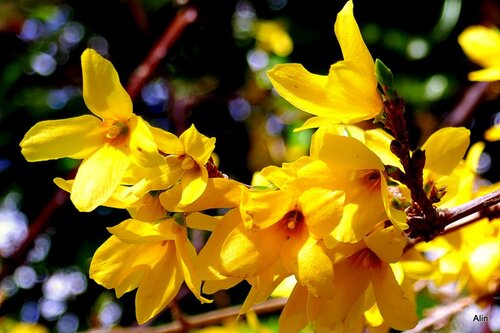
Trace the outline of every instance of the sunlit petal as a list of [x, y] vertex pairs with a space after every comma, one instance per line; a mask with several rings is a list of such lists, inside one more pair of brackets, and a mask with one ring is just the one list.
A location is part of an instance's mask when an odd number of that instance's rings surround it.
[[83, 95], [86, 105], [93, 113], [103, 119], [128, 119], [132, 114], [132, 101], [120, 82], [118, 74], [112, 64], [101, 56], [93, 49], [86, 49], [83, 53], [81, 57], [83, 81]]
[[152, 264], [151, 268], [140, 282], [137, 292], [135, 304], [137, 320], [139, 324], [143, 324], [164, 309], [172, 300], [177, 294], [183, 282], [183, 278], [182, 269], [177, 264], [175, 245], [173, 241], [168, 241], [164, 246], [156, 245], [163, 251], [163, 256], [156, 263]]
[[152, 133], [144, 120], [140, 117], [133, 115], [130, 121], [130, 127], [133, 128], [132, 132], [130, 136], [129, 146], [131, 154], [130, 156], [133, 162], [143, 167], [151, 167], [159, 164], [163, 160], [162, 156], [158, 152], [158, 148]]
[[483, 67], [500, 66], [500, 34], [498, 30], [482, 26], [477, 25], [475, 26], [471, 26], [465, 29], [458, 37], [458, 41], [464, 52], [470, 59]]
[[468, 78], [470, 81], [474, 81], [491, 82], [500, 80], [500, 65], [495, 66], [497, 67], [492, 67], [476, 71], [471, 72], [468, 74]]
[[388, 264], [381, 264], [376, 268], [372, 268], [370, 271], [370, 275], [378, 307], [385, 321], [392, 327], [399, 330], [405, 330], [413, 328], [417, 323], [417, 318], [415, 306], [407, 297], [397, 282], [391, 269]]
[[308, 322], [308, 319], [306, 313], [306, 309], [307, 289], [299, 284], [296, 284], [283, 310], [279, 319], [279, 332], [298, 332], [306, 326]]
[[101, 130], [101, 121], [96, 117], [89, 115], [82, 116], [66, 119], [42, 121], [33, 126], [25, 135], [20, 144], [22, 154], [29, 162], [33, 162], [68, 157], [78, 159], [82, 159], [92, 154], [103, 142], [105, 133]]
[[422, 148], [425, 152], [426, 157], [425, 168], [442, 175], [446, 175], [450, 174], [464, 156], [470, 142], [470, 131], [464, 127], [458, 128], [449, 127], [447, 128], [443, 128], [435, 132], [427, 139]]
[[89, 157], [83, 161], [79, 168], [72, 187], [71, 200], [75, 206], [79, 211], [86, 212], [91, 211], [108, 200], [119, 184], [129, 164], [129, 160], [126, 154], [122, 151], [110, 145], [106, 144]]
[[208, 178], [208, 173], [205, 167], [198, 167], [186, 171], [181, 179], [182, 196], [178, 206], [185, 206], [192, 203], [198, 199], [202, 195], [205, 190], [207, 186]]
[[212, 152], [215, 147], [215, 138], [209, 138], [198, 132], [194, 125], [190, 125], [192, 126], [180, 135], [179, 139], [183, 144], [185, 148], [186, 154], [190, 156], [201, 166], [205, 165], [208, 161]]

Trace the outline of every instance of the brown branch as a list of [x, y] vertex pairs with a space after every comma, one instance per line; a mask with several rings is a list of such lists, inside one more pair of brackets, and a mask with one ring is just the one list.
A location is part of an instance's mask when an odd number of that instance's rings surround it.
[[462, 126], [471, 120], [474, 111], [480, 103], [488, 88], [490, 86], [488, 82], [477, 82], [472, 85], [466, 92], [461, 100], [457, 105], [446, 117], [442, 122], [441, 127], [451, 127]]
[[428, 332], [431, 330], [440, 328], [447, 324], [452, 317], [474, 303], [475, 303], [476, 299], [469, 296], [460, 299], [452, 303], [440, 306], [430, 309], [430, 315], [420, 320], [415, 328], [405, 331], [405, 333], [413, 333]]
[[[468, 202], [453, 208], [445, 209], [438, 209], [438, 213], [440, 224], [439, 228], [443, 230], [438, 236], [443, 236], [485, 218], [493, 219], [500, 216], [500, 208], [498, 205], [500, 202], [500, 190], [495, 191], [474, 199]], [[406, 247], [407, 249], [412, 247], [416, 244], [423, 241], [428, 241], [430, 240], [423, 237], [417, 237], [409, 240], [408, 244]]]
[[[184, 316], [181, 323], [177, 321], [164, 325], [152, 327], [109, 328], [105, 329], [101, 328], [97, 329], [91, 329], [85, 332], [87, 333], [161, 333], [169, 333], [186, 332], [186, 325], [191, 329], [198, 328], [206, 326], [219, 324], [225, 320], [232, 318], [236, 318], [239, 314], [241, 306], [232, 306], [229, 307], [204, 313], [198, 315]], [[287, 301], [287, 298], [273, 298], [262, 303], [254, 305], [251, 310], [258, 314], [273, 313], [282, 310]]]
[[137, 96], [144, 85], [156, 68], [161, 60], [165, 57], [167, 53], [188, 25], [195, 21], [198, 15], [197, 9], [193, 7], [188, 7], [188, 8], [179, 10], [179, 11], [171, 23], [166, 28], [162, 36], [153, 47], [144, 61], [137, 68], [130, 77], [127, 87], [127, 91], [133, 100]]

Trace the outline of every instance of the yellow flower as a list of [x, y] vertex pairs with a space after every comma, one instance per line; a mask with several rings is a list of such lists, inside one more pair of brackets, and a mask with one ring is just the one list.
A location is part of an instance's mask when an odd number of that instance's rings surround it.
[[[330, 285], [333, 278], [333, 270], [331, 261], [324, 253], [325, 249], [338, 244], [329, 234], [339, 221], [342, 213], [344, 192], [321, 188], [328, 176], [328, 168], [321, 162], [304, 157], [293, 163], [286, 164], [281, 168], [271, 167], [263, 169], [262, 174], [279, 188], [275, 190], [247, 190], [242, 192], [242, 201], [240, 205], [240, 214], [231, 213], [232, 219], [225, 218], [221, 222], [221, 226], [215, 229], [210, 239], [218, 239], [217, 245], [210, 241], [200, 253], [200, 257], [218, 258], [218, 262], [211, 264], [213, 268], [211, 275], [247, 279], [252, 284], [261, 284], [265, 288], [277, 281], [273, 276], [285, 270], [283, 277], [292, 273], [296, 275], [297, 280], [304, 285], [315, 295], [327, 295], [331, 293]], [[269, 272], [269, 284], [258, 281], [265, 276], [264, 272]], [[270, 294], [274, 287], [257, 297]]]
[[302, 128], [318, 127], [325, 124], [338, 123], [350, 124], [373, 118], [382, 111], [383, 106], [381, 98], [377, 89], [378, 84], [376, 79], [374, 61], [365, 44], [353, 15], [353, 2], [349, 0], [339, 13], [335, 25], [335, 33], [340, 44], [344, 59], [332, 65], [327, 76], [309, 73], [301, 64], [279, 64], [267, 73], [274, 87], [280, 95], [297, 108], [316, 116], [306, 121]]
[[[155, 224], [132, 219], [128, 219], [116, 226], [108, 229], [113, 235], [97, 249], [90, 266], [90, 277], [100, 284], [107, 288], [114, 288], [118, 298], [125, 293], [137, 288], [136, 301], [136, 318], [141, 325], [156, 315], [167, 306], [176, 295], [184, 282], [201, 302], [210, 302], [200, 295], [201, 281], [197, 275], [197, 270], [194, 264], [196, 256], [196, 251], [188, 239], [186, 228], [181, 226], [173, 219], [167, 219]], [[188, 216], [187, 223], [189, 227], [191, 222]], [[195, 215], [194, 221], [200, 217]]]
[[112, 64], [92, 49], [86, 49], [81, 56], [83, 75], [83, 95], [86, 105], [95, 116], [87, 115], [67, 119], [43, 121], [35, 125], [28, 131], [20, 144], [23, 154], [28, 161], [40, 161], [67, 157], [83, 160], [76, 175], [72, 188], [71, 199], [77, 209], [81, 211], [90, 211], [105, 202], [115, 190], [132, 161], [141, 166], [150, 166], [159, 162], [161, 158], [151, 132], [143, 119], [133, 114], [131, 99], [120, 83], [118, 75]]
[[500, 31], [495, 28], [490, 28], [483, 26], [470, 26], [463, 31], [458, 37], [458, 41], [464, 52], [470, 60], [485, 68], [483, 69], [469, 73], [469, 80], [474, 81], [485, 81], [489, 82], [493, 81], [500, 80]]
[[498, 124], [491, 127], [487, 130], [485, 131], [484, 136], [486, 140], [491, 141], [496, 141], [500, 140], [500, 124], [499, 126]]
[[346, 192], [345, 207], [341, 221], [331, 235], [340, 242], [357, 242], [364, 238], [378, 223], [389, 218], [394, 225], [402, 231], [407, 228], [404, 212], [398, 211], [390, 204], [392, 196], [389, 192], [383, 163], [379, 157], [363, 143], [363, 133], [357, 133], [358, 139], [348, 136], [339, 135], [342, 126], [329, 126], [320, 128], [313, 136], [311, 147], [311, 156], [326, 163], [331, 171], [335, 176], [331, 184], [332, 187]]
[[[352, 244], [341, 244], [327, 252], [334, 263], [335, 279], [331, 284], [332, 296], [328, 298], [314, 296], [305, 288], [298, 283], [294, 288], [280, 318], [280, 331], [287, 332], [297, 332], [308, 322], [312, 322], [317, 332], [361, 332], [365, 322], [363, 318], [375, 303], [385, 324], [400, 330], [407, 329], [414, 327], [417, 321], [414, 303], [406, 288], [401, 285], [403, 277], [398, 267], [391, 264], [397, 262], [401, 256], [406, 243], [406, 239], [401, 232], [390, 227], [377, 230], [372, 233], [361, 242]], [[369, 319], [375, 319], [373, 313]]]
[[260, 21], [255, 24], [255, 35], [257, 42], [257, 46], [264, 50], [268, 50], [276, 54], [276, 55], [284, 57], [289, 55], [293, 48], [293, 43], [290, 37], [284, 28], [282, 24], [272, 21]]

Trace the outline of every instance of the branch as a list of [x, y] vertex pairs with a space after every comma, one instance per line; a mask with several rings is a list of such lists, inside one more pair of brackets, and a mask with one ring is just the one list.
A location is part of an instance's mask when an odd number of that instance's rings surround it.
[[[496, 205], [500, 203], [500, 190], [495, 191], [474, 199], [468, 202], [453, 208], [445, 209], [438, 209], [438, 214], [440, 222], [439, 228], [443, 230], [439, 235], [440, 236], [448, 234], [484, 218], [492, 219], [500, 216], [500, 207]], [[422, 241], [429, 241], [428, 239], [421, 237], [417, 237], [410, 240], [406, 248], [410, 248]]]
[[452, 127], [461, 126], [468, 122], [472, 117], [474, 111], [480, 102], [488, 88], [490, 86], [488, 82], [476, 82], [468, 89], [459, 103], [447, 116], [442, 122], [441, 127]]
[[[119, 328], [110, 328], [90, 329], [84, 333], [165, 333], [186, 332], [186, 326], [190, 329], [198, 328], [210, 325], [220, 324], [224, 320], [237, 317], [240, 313], [241, 306], [238, 305], [191, 316], [184, 316], [181, 323], [177, 321], [164, 325], [153, 327], [141, 327]], [[282, 310], [287, 301], [287, 298], [273, 298], [262, 303], [254, 305], [251, 310], [258, 314], [273, 313]]]
[[413, 333], [428, 332], [435, 328], [439, 328], [443, 326], [449, 322], [450, 318], [457, 314], [463, 310], [467, 307], [475, 303], [476, 299], [469, 296], [460, 299], [452, 303], [445, 305], [436, 307], [429, 310], [431, 314], [419, 321], [416, 327], [403, 333]]
[[165, 57], [168, 51], [179, 37], [188, 25], [195, 21], [198, 15], [197, 10], [193, 7], [189, 7], [186, 9], [181, 9], [170, 24], [166, 28], [162, 36], [153, 47], [144, 61], [137, 68], [132, 74], [126, 88], [132, 100], [136, 97], [161, 60]]

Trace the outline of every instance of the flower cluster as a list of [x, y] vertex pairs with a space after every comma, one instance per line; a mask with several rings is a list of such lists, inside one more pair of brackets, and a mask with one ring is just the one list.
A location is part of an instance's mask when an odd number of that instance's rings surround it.
[[[212, 157], [216, 139], [203, 136], [193, 125], [179, 136], [152, 126], [132, 112], [132, 103], [112, 64], [90, 48], [82, 54], [83, 94], [86, 105], [93, 114], [67, 119], [40, 122], [30, 129], [21, 143], [22, 153], [29, 162], [69, 157], [82, 160], [74, 180], [55, 179], [56, 185], [71, 193], [71, 200], [79, 211], [88, 212], [99, 206], [127, 209], [131, 217], [108, 230], [112, 235], [95, 253], [90, 266], [90, 277], [106, 288], [114, 288], [118, 297], [136, 288], [136, 316], [141, 325], [154, 317], [170, 303], [184, 282], [201, 302], [210, 302], [208, 295], [246, 281], [252, 287], [240, 312], [246, 313], [253, 304], [266, 300], [281, 283], [292, 279], [293, 286], [280, 319], [280, 332], [297, 332], [310, 323], [317, 332], [362, 332], [364, 328], [406, 330], [417, 324], [413, 282], [424, 277], [440, 284], [450, 281], [471, 282], [469, 290], [481, 296], [498, 292], [500, 242], [498, 225], [484, 221], [437, 239], [431, 243], [413, 246], [409, 238], [408, 212], [419, 212], [408, 173], [410, 163], [420, 162], [421, 189], [434, 209], [452, 207], [472, 199], [480, 146], [471, 147], [467, 159], [463, 158], [469, 146], [469, 131], [464, 128], [444, 128], [434, 133], [420, 149], [408, 153], [408, 161], [395, 154], [399, 138], [393, 127], [364, 129], [353, 124], [374, 118], [389, 122], [400, 109], [388, 107], [398, 100], [381, 79], [376, 65], [362, 38], [353, 14], [353, 3], [349, 0], [336, 18], [335, 29], [344, 59], [332, 65], [327, 76], [309, 73], [301, 64], [285, 64], [277, 66], [267, 73], [276, 91], [294, 106], [313, 115], [300, 129], [316, 128], [308, 155], [281, 166], [268, 166], [261, 170], [250, 186], [229, 178], [219, 171]], [[198, 254], [188, 237], [193, 229], [209, 231], [211, 236]], [[206, 210], [223, 207], [223, 216], [207, 215]], [[431, 261], [424, 256], [434, 251], [445, 254]], [[496, 258], [488, 258], [484, 253], [495, 253]], [[472, 264], [479, 265], [479, 270], [471, 269]]]

